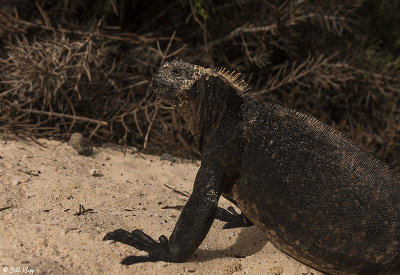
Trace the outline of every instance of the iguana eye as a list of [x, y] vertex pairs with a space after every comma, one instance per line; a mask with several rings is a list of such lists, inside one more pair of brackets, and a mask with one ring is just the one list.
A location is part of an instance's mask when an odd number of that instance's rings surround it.
[[172, 70], [172, 74], [175, 76], [181, 76], [182, 74], [181, 70], [178, 68], [176, 68]]

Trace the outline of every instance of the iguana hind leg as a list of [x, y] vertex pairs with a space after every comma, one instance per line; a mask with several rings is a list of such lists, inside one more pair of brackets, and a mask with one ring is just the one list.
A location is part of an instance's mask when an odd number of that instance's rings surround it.
[[227, 223], [221, 228], [226, 229], [242, 227], [249, 227], [254, 225], [249, 219], [242, 214], [237, 213], [235, 209], [231, 206], [229, 206], [226, 210], [220, 207], [218, 207], [215, 217], [215, 219], [222, 221]]

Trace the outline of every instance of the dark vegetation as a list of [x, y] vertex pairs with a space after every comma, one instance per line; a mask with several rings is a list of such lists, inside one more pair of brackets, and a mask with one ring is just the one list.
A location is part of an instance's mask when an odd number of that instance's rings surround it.
[[96, 1], [60, 0], [11, 0], [0, 2], [0, 130], [30, 136], [66, 139], [74, 132], [81, 132], [98, 144], [109, 141], [138, 146], [150, 152], [167, 152], [186, 157], [198, 157], [196, 144], [178, 113], [157, 99], [151, 88], [151, 78], [160, 65], [168, 59], [179, 58], [206, 66], [222, 67], [241, 72], [258, 101], [279, 103], [312, 115], [342, 131], [378, 157], [400, 172], [400, 28], [400, 0], [392, 0], [262, 1], [230, 1], [184, 0], [168, 1], [102, 0]]

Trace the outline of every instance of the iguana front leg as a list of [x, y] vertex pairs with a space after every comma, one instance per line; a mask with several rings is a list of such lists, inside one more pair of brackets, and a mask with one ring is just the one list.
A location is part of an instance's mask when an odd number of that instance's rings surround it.
[[209, 168], [210, 166], [202, 164], [196, 176], [193, 191], [181, 214], [169, 239], [169, 240], [163, 235], [159, 238], [159, 242], [154, 240], [140, 230], [135, 230], [131, 233], [121, 228], [107, 234], [103, 240], [115, 240], [148, 252], [149, 256], [128, 256], [120, 263], [128, 265], [140, 262], [156, 261], [181, 262], [186, 261], [199, 246], [207, 234], [213, 222], [222, 188], [221, 174], [213, 169]]

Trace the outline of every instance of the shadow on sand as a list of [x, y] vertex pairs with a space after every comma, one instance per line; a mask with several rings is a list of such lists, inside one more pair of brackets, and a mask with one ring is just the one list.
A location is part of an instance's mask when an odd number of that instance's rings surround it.
[[188, 260], [191, 261], [202, 262], [210, 260], [217, 258], [225, 258], [229, 257], [234, 258], [242, 258], [247, 257], [253, 255], [262, 250], [268, 241], [268, 240], [264, 232], [256, 226], [249, 227], [243, 228], [240, 232], [236, 241], [233, 245], [221, 250], [212, 250], [200, 249], [196, 250], [195, 254]]

